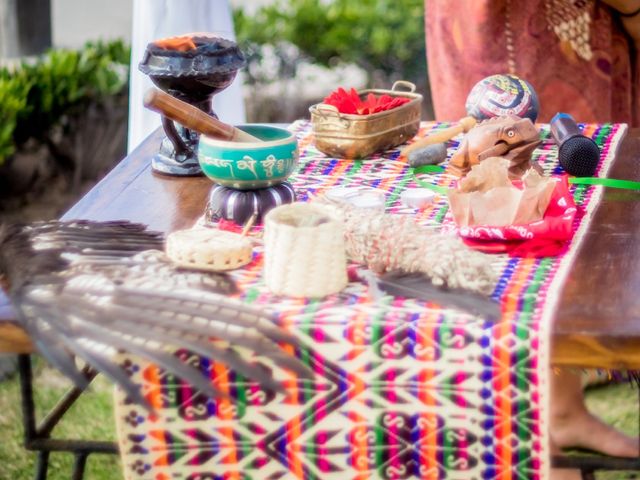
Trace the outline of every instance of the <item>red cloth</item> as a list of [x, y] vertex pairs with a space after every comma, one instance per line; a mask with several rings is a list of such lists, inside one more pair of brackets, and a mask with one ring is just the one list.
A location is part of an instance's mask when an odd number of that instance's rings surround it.
[[512, 256], [524, 257], [529, 256], [538, 257], [558, 255], [564, 251], [573, 234], [573, 223], [578, 209], [569, 190], [568, 176], [554, 177], [557, 183], [542, 220], [526, 225], [511, 225], [502, 227], [486, 226], [459, 227], [458, 233], [469, 247], [488, 253], [508, 253]]
[[231, 232], [236, 233], [241, 233], [243, 229], [243, 226], [238, 224], [233, 221], [228, 220], [224, 219], [220, 219], [217, 225], [219, 229], [222, 230]]

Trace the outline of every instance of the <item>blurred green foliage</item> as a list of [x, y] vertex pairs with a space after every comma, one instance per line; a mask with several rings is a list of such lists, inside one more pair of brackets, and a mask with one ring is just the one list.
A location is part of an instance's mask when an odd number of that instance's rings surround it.
[[19, 115], [27, 110], [27, 98], [29, 85], [22, 82], [18, 79], [12, 78], [0, 78], [0, 117], [3, 121], [0, 125], [0, 166], [6, 157], [14, 153], [15, 147], [13, 136], [16, 128]]
[[426, 81], [426, 71], [423, 0], [280, 0], [274, 4], [262, 7], [252, 17], [239, 8], [233, 12], [237, 37], [241, 45], [249, 51], [249, 60], [251, 61], [251, 45], [277, 45], [282, 42], [290, 42], [314, 63], [330, 66], [338, 62], [355, 63], [368, 73], [370, 83], [387, 82], [402, 78], [420, 85]]
[[0, 116], [3, 120], [0, 130], [0, 164], [22, 144], [30, 138], [43, 139], [54, 125], [74, 109], [79, 108], [91, 101], [97, 101], [123, 92], [128, 84], [128, 68], [131, 49], [122, 41], [108, 42], [89, 42], [81, 50], [51, 50], [34, 61], [25, 60], [19, 66], [0, 68]]

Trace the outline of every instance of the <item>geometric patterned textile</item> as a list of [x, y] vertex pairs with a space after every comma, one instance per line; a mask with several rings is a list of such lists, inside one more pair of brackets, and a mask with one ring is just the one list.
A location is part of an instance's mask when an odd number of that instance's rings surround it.
[[[274, 296], [267, 291], [262, 278], [262, 254], [259, 250], [251, 264], [231, 274], [238, 283], [243, 301], [274, 311], [282, 327], [298, 336], [303, 346], [294, 353], [316, 373], [314, 380], [301, 380], [275, 366], [266, 364], [286, 387], [286, 395], [266, 391], [214, 362], [182, 350], [175, 353], [208, 375], [215, 386], [227, 392], [233, 400], [209, 400], [155, 366], [127, 356], [122, 364], [158, 412], [152, 416], [117, 393], [116, 417], [125, 476], [128, 480], [238, 480], [493, 479], [534, 480], [548, 477], [549, 459], [547, 432], [549, 325], [562, 282], [601, 193], [601, 187], [571, 186], [578, 207], [572, 244], [565, 254], [551, 258], [512, 258], [495, 254], [494, 266], [500, 277], [492, 297], [502, 302], [502, 320], [493, 323], [420, 301], [391, 297], [373, 298], [365, 285], [353, 282], [339, 294], [315, 301]], [[399, 204], [400, 191], [417, 186], [396, 149], [362, 162], [329, 159], [314, 148], [308, 122], [296, 122], [291, 128], [298, 134], [301, 156], [297, 171], [290, 179], [301, 200], [335, 185], [363, 185], [384, 191], [389, 212], [412, 214], [426, 227], [437, 229], [451, 221], [446, 198], [441, 194], [431, 206], [417, 213]], [[593, 138], [601, 148], [602, 157], [597, 175], [605, 177], [627, 125], [585, 125], [584, 134]], [[533, 155], [547, 173], [561, 173], [547, 124], [540, 126], [544, 140]], [[447, 188], [454, 178], [439, 173], [426, 175], [422, 179]], [[448, 125], [423, 123], [419, 136]]]

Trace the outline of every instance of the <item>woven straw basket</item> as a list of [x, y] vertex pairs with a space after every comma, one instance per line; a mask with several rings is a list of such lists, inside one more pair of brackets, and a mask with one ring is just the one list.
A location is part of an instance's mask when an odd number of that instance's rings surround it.
[[265, 275], [267, 287], [275, 294], [302, 297], [320, 297], [339, 292], [347, 285], [346, 259], [343, 223], [327, 209], [321, 206], [302, 203], [294, 203], [275, 208], [266, 215], [265, 222], [264, 242], [265, 246]]

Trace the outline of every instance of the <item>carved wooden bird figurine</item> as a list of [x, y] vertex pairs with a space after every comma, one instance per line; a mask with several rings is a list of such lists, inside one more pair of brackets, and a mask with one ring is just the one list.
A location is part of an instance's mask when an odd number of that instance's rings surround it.
[[268, 369], [254, 359], [249, 360], [232, 347], [240, 347], [266, 358], [304, 378], [310, 378], [311, 372], [305, 365], [282, 349], [279, 344], [297, 345], [296, 338], [277, 327], [268, 313], [230, 298], [235, 289], [234, 283], [224, 275], [181, 271], [172, 266], [162, 251], [164, 240], [162, 234], [149, 231], [142, 225], [125, 222], [53, 221], [25, 225], [0, 227], [0, 272], [4, 274], [9, 285], [9, 295], [19, 321], [31, 337], [37, 349], [47, 360], [82, 388], [88, 383], [76, 366], [74, 357], [79, 357], [122, 387], [132, 401], [147, 404], [140, 391], [117, 362], [117, 354], [122, 351], [137, 355], [156, 364], [210, 396], [226, 396], [195, 368], [181, 361], [171, 351], [181, 347], [222, 363], [267, 389], [282, 390], [281, 385], [273, 379]]

